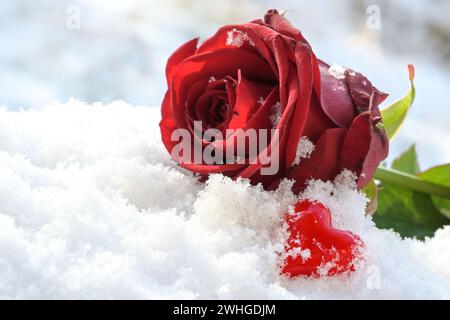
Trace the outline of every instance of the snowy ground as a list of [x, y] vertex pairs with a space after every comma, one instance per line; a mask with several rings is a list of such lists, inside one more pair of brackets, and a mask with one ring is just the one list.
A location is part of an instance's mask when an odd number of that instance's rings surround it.
[[364, 218], [364, 197], [351, 189], [349, 184], [314, 183], [305, 194], [323, 201], [332, 209], [335, 226], [359, 234], [366, 245], [365, 262], [353, 275], [330, 279], [306, 279], [288, 280], [278, 275], [276, 250], [280, 248], [280, 219], [292, 197], [286, 185], [275, 193], [264, 192], [259, 187], [250, 187], [245, 181], [235, 182], [214, 175], [205, 185], [198, 182], [192, 175], [177, 168], [170, 160], [160, 141], [158, 126], [159, 112], [157, 108], [135, 107], [119, 102], [108, 105], [86, 105], [74, 100], [66, 104], [25, 111], [0, 110], [0, 298], [306, 298], [450, 298], [450, 227], [437, 231], [434, 237], [423, 242], [401, 239], [393, 232], [377, 229], [370, 218]]

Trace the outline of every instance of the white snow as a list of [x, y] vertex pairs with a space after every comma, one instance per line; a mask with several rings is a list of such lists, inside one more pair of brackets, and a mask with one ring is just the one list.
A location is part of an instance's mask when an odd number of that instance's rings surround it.
[[438, 231], [433, 238], [426, 241], [401, 240], [394, 232], [376, 229], [370, 217], [364, 215], [365, 198], [352, 188], [354, 176], [346, 171], [334, 183], [314, 181], [301, 196], [321, 200], [332, 210], [334, 227], [357, 233], [365, 243], [365, 260], [351, 276], [319, 279], [287, 279], [279, 275], [277, 252], [283, 247], [283, 214], [296, 199], [290, 191], [291, 182], [285, 180], [277, 192], [267, 192], [243, 180], [234, 182], [219, 175], [212, 176], [206, 184], [199, 183], [192, 174], [176, 167], [170, 160], [160, 140], [158, 122], [160, 117], [158, 108], [134, 107], [121, 102], [104, 105], [88, 105], [72, 100], [66, 104], [45, 107], [38, 111], [14, 111], [0, 108], [0, 298], [268, 298], [272, 299], [361, 298], [450, 298], [450, 227]]
[[300, 163], [301, 159], [305, 159], [310, 157], [315, 148], [314, 144], [305, 136], [301, 136], [299, 140], [294, 161], [292, 164], [292, 166], [298, 165]]
[[248, 42], [251, 46], [255, 46], [253, 40], [249, 37], [247, 33], [242, 31], [235, 28], [233, 28], [233, 29], [227, 32], [227, 34], [226, 45], [230, 46], [234, 46], [239, 48], [243, 46], [245, 42]]
[[337, 79], [345, 79], [345, 74], [346, 68], [339, 65], [335, 63], [334, 63], [329, 67], [328, 72], [328, 73]]
[[260, 96], [257, 101], [258, 105], [262, 105], [264, 103], [265, 99], [261, 96]]
[[273, 126], [273, 128], [276, 128], [281, 119], [282, 114], [281, 113], [281, 105], [279, 101], [277, 101], [272, 107], [272, 114], [270, 117], [271, 122]]
[[302, 261], [306, 261], [310, 259], [311, 257], [311, 253], [310, 249], [306, 249], [302, 250], [301, 248], [297, 247], [289, 249], [287, 252], [284, 253], [283, 257], [291, 256], [292, 257], [296, 257], [300, 256], [302, 259]]

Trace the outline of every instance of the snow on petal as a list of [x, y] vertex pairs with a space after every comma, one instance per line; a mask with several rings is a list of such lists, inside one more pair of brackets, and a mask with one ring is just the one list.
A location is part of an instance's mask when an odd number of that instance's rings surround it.
[[315, 148], [314, 144], [305, 136], [302, 136], [299, 141], [296, 152], [296, 154], [293, 164], [292, 162], [292, 166], [297, 165], [300, 163], [301, 159], [305, 159], [310, 157]]
[[243, 46], [245, 42], [248, 42], [251, 46], [255, 46], [253, 40], [249, 37], [247, 33], [242, 31], [235, 28], [233, 28], [233, 29], [227, 32], [227, 34], [226, 45], [238, 47], [239, 48]]
[[339, 65], [335, 63], [334, 63], [329, 67], [328, 72], [328, 73], [337, 79], [345, 79], [345, 74], [346, 68]]
[[279, 101], [272, 106], [272, 114], [270, 117], [271, 122], [274, 128], [276, 128], [281, 118], [281, 105]]

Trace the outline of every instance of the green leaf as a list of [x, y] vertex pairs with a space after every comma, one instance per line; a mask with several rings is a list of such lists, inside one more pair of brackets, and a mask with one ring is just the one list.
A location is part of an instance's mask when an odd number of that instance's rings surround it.
[[378, 228], [393, 229], [399, 233], [404, 237], [415, 237], [419, 239], [423, 239], [428, 236], [432, 236], [436, 230], [449, 223], [450, 221], [439, 212], [434, 205], [429, 195], [411, 190], [402, 186], [391, 183], [387, 184], [383, 183], [378, 195], [378, 208], [373, 218]]
[[382, 181], [385, 183], [393, 183], [401, 186], [405, 188], [413, 190], [419, 192], [436, 196], [443, 198], [450, 199], [450, 187], [435, 183], [436, 182], [427, 181], [423, 179], [418, 176], [402, 172], [394, 169], [390, 169], [385, 167], [379, 166], [376, 170], [374, 177], [378, 180]]
[[[445, 164], [447, 165], [442, 165], [431, 168], [422, 173], [418, 175], [421, 179], [428, 181], [433, 182], [440, 185], [450, 187], [450, 164]], [[433, 203], [440, 212], [448, 218], [450, 219], [450, 200], [441, 197], [433, 196], [431, 198]]]
[[378, 192], [378, 208], [373, 219], [379, 228], [392, 229], [398, 232], [404, 237], [416, 237], [420, 239], [433, 235], [435, 231], [445, 225], [450, 224], [449, 215], [443, 215], [442, 213], [450, 214], [450, 164], [433, 168], [417, 175], [419, 169], [414, 145], [393, 161], [392, 168], [380, 167], [376, 170], [375, 178], [381, 181], [381, 187]]
[[393, 161], [392, 166], [392, 168], [406, 173], [412, 174], [416, 174], [420, 172], [416, 154], [415, 145], [413, 144], [410, 148]]
[[365, 194], [369, 201], [366, 207], [366, 212], [368, 215], [372, 215], [376, 212], [378, 204], [378, 188], [373, 178], [362, 190]]
[[411, 89], [404, 98], [395, 102], [390, 106], [382, 110], [381, 111], [383, 122], [384, 127], [388, 136], [389, 140], [392, 140], [398, 132], [403, 122], [406, 117], [408, 111], [414, 101], [415, 96], [414, 77], [415, 73], [413, 65], [408, 65], [409, 72], [409, 76], [411, 84]]

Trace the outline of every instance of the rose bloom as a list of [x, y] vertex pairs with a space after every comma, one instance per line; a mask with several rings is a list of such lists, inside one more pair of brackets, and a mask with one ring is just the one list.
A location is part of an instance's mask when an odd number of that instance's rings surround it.
[[[350, 69], [328, 64], [318, 59], [301, 33], [275, 10], [269, 10], [264, 18], [240, 25], [228, 25], [219, 29], [215, 35], [198, 46], [198, 39], [191, 40], [176, 50], [168, 60], [166, 71], [168, 89], [162, 104], [162, 118], [160, 126], [163, 143], [170, 154], [179, 141], [171, 136], [176, 129], [185, 129], [190, 131], [203, 150], [210, 144], [220, 147], [227, 146], [234, 137], [225, 135], [226, 129], [278, 129], [277, 141], [268, 140], [266, 151], [269, 155], [277, 143], [279, 163], [276, 174], [263, 175], [260, 170], [267, 165], [260, 161], [241, 163], [223, 161], [219, 163], [196, 163], [178, 158], [174, 159], [184, 168], [205, 177], [212, 173], [220, 173], [233, 178], [247, 178], [254, 184], [260, 183], [268, 190], [275, 189], [281, 180], [287, 178], [295, 181], [292, 191], [297, 192], [303, 190], [308, 179], [331, 180], [345, 168], [356, 173], [358, 189], [364, 187], [371, 179], [378, 165], [388, 155], [388, 139], [382, 125], [378, 105], [386, 99], [387, 95], [377, 90], [365, 76]], [[224, 133], [223, 140], [205, 139], [194, 130], [194, 121], [202, 121], [201, 131], [216, 129]]]

